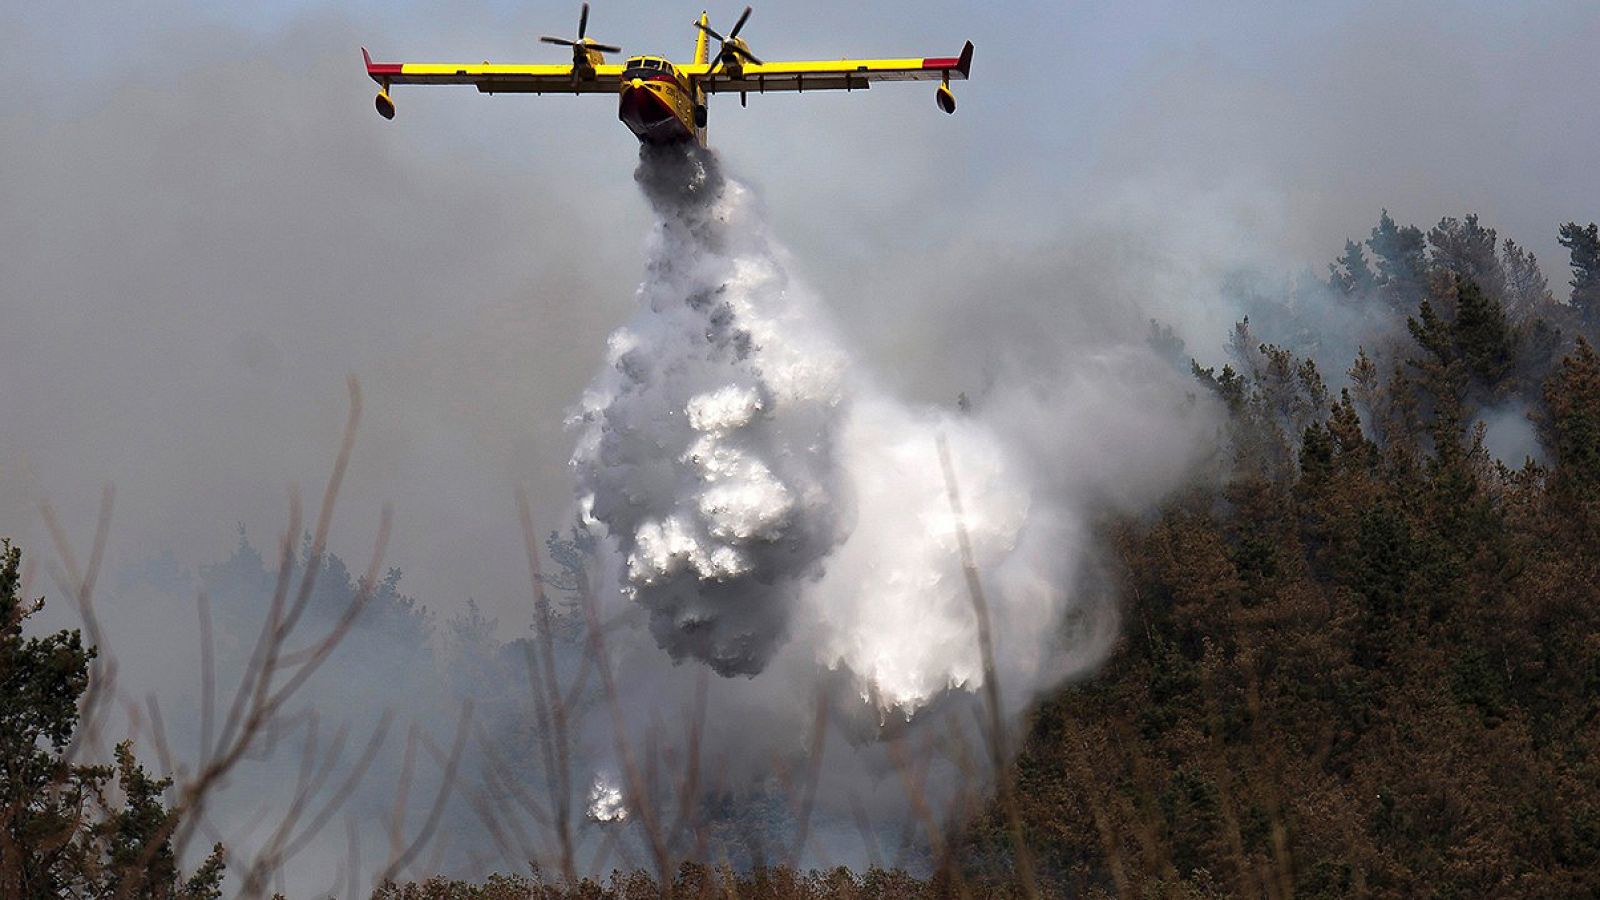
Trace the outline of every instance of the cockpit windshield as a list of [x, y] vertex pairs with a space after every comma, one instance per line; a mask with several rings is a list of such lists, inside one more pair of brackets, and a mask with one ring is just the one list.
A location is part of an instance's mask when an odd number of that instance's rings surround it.
[[660, 78], [664, 77], [675, 78], [677, 73], [673, 66], [664, 59], [637, 57], [628, 60], [623, 73], [623, 79], [629, 79], [638, 78], [643, 79]]

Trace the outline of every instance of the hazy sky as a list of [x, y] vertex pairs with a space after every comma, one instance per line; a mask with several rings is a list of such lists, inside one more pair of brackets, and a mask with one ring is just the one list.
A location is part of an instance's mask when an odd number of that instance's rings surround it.
[[[577, 3], [274, 3], [241, 8], [184, 2], [29, 4], [3, 0], [0, 20], [0, 530], [43, 550], [35, 505], [47, 498], [86, 540], [101, 483], [119, 489], [112, 559], [127, 561], [169, 549], [187, 566], [221, 559], [242, 521], [263, 544], [282, 527], [289, 483], [318, 494], [338, 439], [347, 372], [360, 377], [369, 401], [334, 545], [352, 557], [365, 552], [382, 502], [398, 514], [390, 559], [427, 603], [450, 608], [473, 595], [487, 610], [518, 619], [525, 584], [511, 490], [528, 486], [547, 527], [559, 524], [570, 492], [563, 416], [600, 363], [605, 334], [628, 316], [650, 218], [631, 178], [637, 146], [606, 97], [484, 97], [469, 89], [399, 88], [396, 121], [377, 118], [357, 49], [365, 43], [379, 59], [559, 60], [536, 36], [575, 29]], [[947, 400], [1009, 357], [1048, 352], [1062, 333], [1123, 332], [1155, 314], [1177, 323], [1197, 355], [1216, 355], [1231, 311], [1210, 303], [1204, 279], [1239, 264], [1318, 270], [1385, 208], [1418, 225], [1470, 211], [1536, 249], [1560, 294], [1567, 277], [1553, 237], [1558, 222], [1600, 218], [1600, 82], [1593, 77], [1600, 8], [1588, 0], [1515, 3], [824, 3], [762, 4], [745, 34], [763, 57], [953, 54], [970, 38], [978, 55], [954, 118], [935, 110], [932, 85], [887, 85], [865, 94], [755, 97], [712, 104], [711, 135], [732, 171], [760, 192], [795, 272], [823, 294], [886, 385], [921, 399]], [[628, 49], [688, 55], [696, 6], [596, 3], [590, 34]], [[726, 26], [738, 9], [711, 11]]]

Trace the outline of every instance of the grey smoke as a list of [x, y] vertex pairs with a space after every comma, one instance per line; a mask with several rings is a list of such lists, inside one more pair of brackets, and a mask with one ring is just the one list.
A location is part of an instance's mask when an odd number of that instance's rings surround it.
[[[528, 592], [510, 488], [525, 484], [545, 528], [565, 519], [572, 486], [562, 414], [604, 362], [605, 334], [627, 318], [649, 203], [624, 175], [633, 140], [606, 112], [575, 98], [489, 98], [423, 89], [404, 93], [396, 122], [377, 120], [356, 49], [362, 42], [395, 57], [527, 58], [535, 23], [568, 19], [570, 6], [389, 5], [363, 21], [305, 6], [248, 14], [178, 1], [149, 7], [0, 6], [0, 245], [0, 519], [40, 562], [50, 556], [35, 504], [52, 500], [75, 538], [90, 532], [100, 483], [119, 487], [109, 560], [128, 563], [171, 551], [189, 571], [227, 556], [241, 519], [264, 550], [282, 525], [286, 484], [317, 485], [336, 441], [346, 372], [361, 376], [369, 404], [332, 546], [354, 562], [363, 558], [382, 501], [397, 505], [390, 561], [406, 570], [406, 589], [449, 616], [474, 596], [506, 637], [526, 633]], [[870, 383], [915, 423], [949, 424], [958, 392], [975, 398], [974, 416], [1058, 520], [1050, 550], [1077, 570], [1048, 580], [1073, 594], [1058, 658], [1004, 675], [1007, 703], [1026, 705], [1030, 687], [1093, 670], [1116, 625], [1089, 524], [1095, 509], [1140, 509], [1187, 469], [1178, 449], [1204, 454], [1208, 435], [1181, 427], [1189, 385], [1141, 347], [1149, 318], [1173, 324], [1202, 362], [1220, 362], [1231, 324], [1251, 309], [1223, 288], [1230, 271], [1322, 270], [1347, 237], [1363, 237], [1381, 206], [1418, 226], [1470, 211], [1537, 250], [1553, 286], [1564, 284], [1553, 226], [1600, 210], [1591, 150], [1600, 140], [1599, 83], [1578, 77], [1600, 37], [1600, 16], [1588, 0], [1521, 5], [1426, 2], [1399, 10], [1370, 4], [1079, 6], [837, 4], [761, 8], [762, 48], [810, 55], [938, 48], [971, 36], [982, 73], [961, 87], [961, 113], [947, 120], [918, 89], [719, 104], [713, 138], [770, 208], [769, 227], [795, 252], [784, 268], [826, 302]], [[842, 659], [814, 621], [863, 623], [892, 607], [850, 607], [851, 592], [827, 591], [840, 607], [802, 605], [758, 678], [710, 679], [708, 733], [731, 783], [755, 791], [805, 740], [822, 648]], [[841, 701], [816, 806], [829, 823], [809, 862], [864, 862], [850, 808], [858, 797], [887, 844], [913, 819], [881, 740], [881, 719], [841, 671], [825, 672]], [[155, 598], [107, 582], [102, 599], [129, 696], [158, 692], [170, 725], [195, 701], [193, 591]], [[614, 645], [631, 722], [692, 707], [699, 661], [674, 665], [644, 627]], [[392, 707], [448, 742], [451, 705], [370, 675], [377, 652], [351, 657], [340, 684], [366, 712]], [[370, 776], [361, 821], [380, 822], [392, 804], [402, 748], [393, 746]], [[963, 691], [946, 692], [906, 725], [908, 745], [967, 717]], [[619, 41], [679, 35], [681, 8], [629, 9]], [[337, 836], [299, 861], [305, 891], [326, 888], [344, 855]], [[880, 558], [861, 545], [823, 566], [832, 585], [861, 582]], [[265, 772], [223, 810], [226, 826], [247, 820], [282, 781]], [[1337, 317], [1320, 326], [1335, 382], [1358, 335]], [[1038, 55], [990, 52], [1021, 32], [1055, 53], [1042, 80]], [[611, 735], [597, 727], [580, 750], [596, 770], [607, 768]], [[847, 9], [861, 27], [846, 45], [832, 22]], [[472, 834], [472, 810], [455, 806], [447, 830]], [[850, 529], [896, 539], [893, 518]], [[46, 614], [68, 625], [70, 604], [53, 601]], [[907, 451], [933, 461], [921, 436]], [[516, 696], [513, 680], [482, 688]]]
[[1484, 449], [1493, 457], [1513, 469], [1520, 468], [1526, 461], [1531, 460], [1542, 465], [1548, 463], [1547, 455], [1539, 440], [1537, 432], [1524, 404], [1512, 403], [1481, 410], [1477, 415], [1484, 429], [1483, 440]]

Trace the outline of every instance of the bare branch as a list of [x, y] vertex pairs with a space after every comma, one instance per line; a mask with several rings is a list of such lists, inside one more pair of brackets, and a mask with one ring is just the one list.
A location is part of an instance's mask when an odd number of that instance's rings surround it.
[[790, 867], [799, 868], [808, 836], [822, 758], [824, 753], [830, 708], [826, 682], [818, 685], [815, 716], [807, 759], [807, 769], [802, 787], [803, 792], [796, 830], [795, 844], [790, 855]]
[[[568, 885], [576, 881], [570, 802], [571, 793], [568, 734], [568, 712], [573, 700], [562, 696], [555, 666], [554, 636], [548, 599], [544, 594], [535, 532], [526, 492], [519, 488], [516, 497], [528, 564], [535, 611], [539, 618], [540, 646], [543, 652], [543, 676], [542, 680], [534, 663], [535, 650], [531, 642], [527, 646], [528, 671], [544, 754], [547, 786], [555, 812], [555, 821], [562, 874]], [[546, 714], [553, 729], [553, 734], [545, 727]]]
[[1025, 894], [1031, 900], [1039, 896], [1031, 853], [1026, 844], [1006, 748], [1000, 690], [995, 663], [989, 611], [973, 556], [955, 473], [945, 436], [941, 432], [937, 437], [937, 447], [950, 504], [955, 517], [958, 542], [965, 579], [978, 627], [978, 639], [984, 675], [984, 687], [989, 716], [988, 739], [1002, 805], [1006, 815], [1014, 854], [1014, 863]]
[[[471, 700], [466, 700], [463, 704], [456, 730], [456, 736], [448, 760], [440, 760], [443, 766], [443, 777], [432, 807], [424, 824], [415, 837], [398, 855], [391, 859], [375, 882], [375, 886], [392, 880], [408, 866], [417, 853], [431, 840], [455, 783], [457, 770], [466, 743], [472, 712]], [[437, 750], [426, 736], [421, 735], [422, 743], [432, 751]]]
[[83, 724], [74, 735], [63, 757], [68, 763], [78, 758], [85, 743], [99, 753], [100, 713], [105, 697], [113, 693], [115, 668], [94, 607], [93, 596], [108, 535], [115, 494], [113, 487], [108, 484], [103, 489], [95, 533], [86, 569], [80, 570], [65, 531], [49, 503], [42, 504], [40, 510], [66, 572], [66, 579], [56, 579], [63, 592], [75, 599], [89, 645], [98, 651], [90, 664], [88, 688], [80, 701], [80, 720]]
[[196, 601], [201, 641], [200, 649], [202, 670], [201, 696], [201, 725], [199, 765], [203, 768], [209, 760], [213, 749], [213, 739], [215, 712], [215, 645], [209, 597], [202, 590], [197, 596]]

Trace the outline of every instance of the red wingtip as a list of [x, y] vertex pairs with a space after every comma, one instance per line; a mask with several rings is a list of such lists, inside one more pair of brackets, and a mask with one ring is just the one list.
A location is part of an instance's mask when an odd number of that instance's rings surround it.
[[386, 85], [386, 79], [400, 75], [403, 65], [396, 63], [387, 63], [379, 64], [373, 62], [367, 49], [363, 47], [362, 53], [367, 73], [372, 79], [382, 85]]

